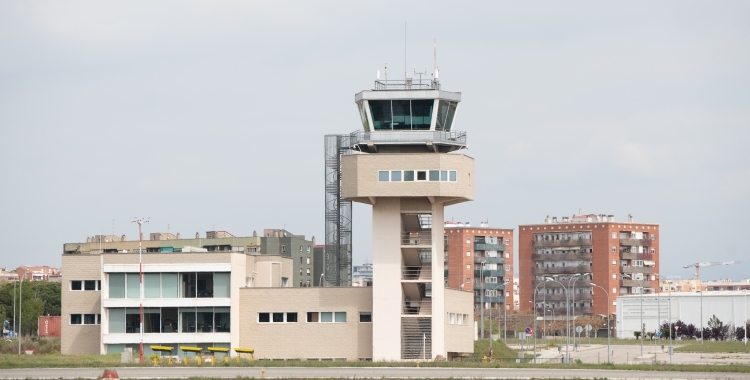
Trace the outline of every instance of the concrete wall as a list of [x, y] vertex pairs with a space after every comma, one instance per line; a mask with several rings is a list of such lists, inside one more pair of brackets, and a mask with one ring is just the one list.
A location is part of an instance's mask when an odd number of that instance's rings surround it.
[[[310, 288], [244, 288], [240, 290], [240, 346], [255, 349], [255, 357], [274, 359], [344, 358], [349, 361], [355, 361], [361, 358], [372, 358], [372, 323], [359, 323], [359, 312], [373, 312], [372, 288], [339, 287], [325, 288], [312, 287]], [[307, 323], [307, 312], [342, 312], [346, 312], [348, 320], [344, 323]], [[258, 323], [259, 312], [297, 312], [298, 323]]]
[[[342, 184], [342, 197], [365, 203], [372, 203], [366, 198], [373, 197], [441, 197], [445, 199], [437, 201], [447, 205], [474, 199], [474, 158], [459, 154], [363, 154], [342, 156], [342, 176], [345, 180]], [[378, 182], [378, 170], [457, 170], [457, 182]]]
[[62, 262], [61, 321], [61, 353], [65, 355], [76, 354], [99, 354], [101, 347], [101, 325], [70, 325], [70, 314], [102, 314], [101, 297], [101, 291], [71, 291], [71, 280], [102, 280], [102, 255], [77, 254], [79, 255], [63, 255]]
[[[474, 343], [473, 292], [450, 289], [445, 289], [445, 318], [444, 322], [445, 326], [445, 352], [466, 353], [472, 353], [474, 350]], [[468, 316], [467, 320], [462, 321], [462, 324], [450, 324], [448, 313], [464, 314]]]
[[373, 333], [375, 338], [373, 342], [373, 360], [380, 361], [397, 361], [401, 359], [401, 319], [402, 301], [401, 268], [402, 256], [400, 243], [401, 237], [401, 200], [397, 198], [381, 198], [373, 205], [372, 216], [373, 296]]

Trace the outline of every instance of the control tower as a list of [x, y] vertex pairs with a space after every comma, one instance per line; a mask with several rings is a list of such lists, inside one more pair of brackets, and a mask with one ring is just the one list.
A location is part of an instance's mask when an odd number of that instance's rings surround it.
[[397, 81], [375, 81], [374, 89], [363, 91], [355, 95], [363, 130], [349, 134], [349, 143], [354, 154], [341, 156], [341, 194], [344, 199], [372, 205], [373, 305], [373, 361], [428, 360], [461, 352], [473, 352], [473, 293], [459, 289], [446, 289], [444, 275], [444, 207], [474, 199], [474, 159], [458, 152], [466, 147], [466, 133], [453, 130], [457, 107], [461, 99], [461, 93], [442, 91], [437, 79], [419, 80], [406, 79]]

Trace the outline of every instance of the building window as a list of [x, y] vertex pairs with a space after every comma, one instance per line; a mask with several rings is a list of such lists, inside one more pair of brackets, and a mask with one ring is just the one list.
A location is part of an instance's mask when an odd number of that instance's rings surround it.
[[273, 323], [280, 323], [284, 322], [284, 313], [272, 313], [272, 319]]
[[372, 323], [372, 313], [370, 312], [360, 312], [360, 316], [359, 319], [360, 323]]
[[310, 273], [310, 269], [308, 269], [310, 268], [306, 269], [306, 273], [309, 277]]
[[93, 325], [97, 324], [97, 315], [95, 314], [84, 314], [83, 323], [84, 324], [89, 325]]
[[303, 251], [303, 247], [304, 246], [300, 245], [299, 250], [300, 253], [304, 252]]
[[281, 252], [284, 253], [286, 252], [285, 247], [285, 245], [281, 245]]
[[82, 324], [82, 315], [80, 314], [71, 314], [70, 317], [70, 324], [73, 325], [78, 325]]
[[429, 173], [429, 181], [438, 181], [440, 180], [439, 171], [437, 170], [430, 170]]
[[82, 281], [78, 280], [75, 280], [71, 281], [71, 290], [74, 291], [78, 291], [82, 290]]
[[404, 181], [414, 181], [414, 171], [412, 170], [406, 170], [408, 171], [404, 171]]
[[471, 283], [471, 278], [469, 277], [466, 278], [466, 283]]
[[506, 259], [510, 258], [510, 254], [509, 252], [505, 252], [505, 257]]
[[303, 258], [301, 255], [299, 259], [300, 259], [300, 264], [304, 263], [303, 262]]
[[263, 313], [259, 313], [258, 316], [258, 322], [261, 323], [269, 323], [270, 321], [270, 313], [265, 312]]
[[617, 252], [617, 248], [613, 246], [612, 248], [612, 252], [615, 253]]
[[612, 261], [612, 266], [616, 266], [617, 265], [617, 261], [615, 260]]
[[612, 278], [614, 279], [618, 279], [617, 278], [616, 274], [612, 274]]
[[510, 271], [511, 270], [511, 266], [510, 265], [506, 265], [505, 268], [506, 271]]
[[466, 240], [466, 244], [470, 244], [471, 242], [470, 238], [467, 238]]
[[309, 266], [310, 262], [310, 257], [307, 257], [306, 260], [306, 264], [308, 264]]
[[307, 246], [307, 253], [310, 253], [311, 251], [311, 247], [309, 246]]
[[651, 250], [651, 254], [655, 254], [655, 249], [652, 248]]
[[298, 321], [298, 313], [294, 312], [288, 312], [290, 313], [286, 313], [286, 322], [289, 323], [297, 323]]
[[309, 287], [311, 286], [311, 284], [310, 280], [307, 280], [306, 282], [306, 286]]
[[401, 182], [402, 176], [402, 172], [400, 171], [391, 171], [391, 182]]
[[449, 171], [449, 181], [452, 182], [456, 182], [457, 178], [456, 173], [456, 171]]
[[440, 174], [440, 181], [443, 182], [447, 182], [448, 180], [448, 171], [441, 171]]
[[378, 174], [378, 178], [379, 182], [388, 182], [389, 178], [389, 172], [387, 171], [379, 171]]

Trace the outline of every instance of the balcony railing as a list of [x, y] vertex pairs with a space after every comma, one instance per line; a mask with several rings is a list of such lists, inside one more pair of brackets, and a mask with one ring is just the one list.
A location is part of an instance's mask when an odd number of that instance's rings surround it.
[[[536, 294], [536, 302], [555, 301], [566, 301], [566, 294], [562, 293], [556, 294]], [[576, 293], [575, 295], [571, 294], [570, 302], [577, 301], [586, 301], [592, 299], [592, 295], [589, 293]]]
[[591, 273], [591, 267], [589, 266], [583, 265], [581, 266], [569, 266], [547, 267], [536, 267], [532, 268], [532, 274], [568, 274]]
[[538, 253], [532, 254], [532, 260], [539, 261], [551, 261], [574, 260], [592, 260], [593, 254], [586, 252], [582, 252], [578, 253], [562, 253], [540, 254]]
[[654, 273], [654, 269], [653, 267], [641, 266], [623, 266], [621, 271], [623, 273], [637, 273], [652, 274]]
[[592, 246], [592, 239], [564, 239], [562, 240], [533, 240], [533, 247], [563, 247], [586, 246]]
[[411, 281], [431, 281], [432, 271], [431, 265], [425, 265], [421, 266], [409, 266], [402, 268], [402, 280]]
[[499, 244], [481, 243], [475, 242], [474, 245], [474, 249], [478, 251], [493, 251], [504, 252], [505, 250], [505, 245], [503, 244]]
[[483, 262], [489, 264], [495, 263], [496, 264], [504, 264], [506, 260], [502, 257], [496, 256], [498, 257], [487, 257], [476, 255], [474, 257], [474, 263], [476, 264], [480, 264]]
[[476, 282], [474, 288], [476, 290], [482, 290], [486, 289], [491, 290], [497, 290], [498, 292], [505, 291], [505, 285], [501, 283], [482, 283]]
[[640, 281], [642, 280], [622, 279], [624, 280], [620, 280], [620, 286], [623, 287], [651, 287], [651, 281], [647, 280]]
[[620, 255], [621, 259], [632, 260], [653, 260], [653, 254], [649, 253], [641, 253], [625, 252], [621, 252]]
[[478, 278], [483, 277], [504, 277], [507, 271], [503, 270], [487, 270], [475, 269], [474, 273], [474, 277]]
[[620, 239], [619, 243], [623, 246], [641, 246], [648, 247], [652, 245], [652, 241], [649, 239]]
[[[561, 288], [560, 283], [564, 284], [564, 288], [568, 288], [568, 279], [562, 279], [558, 282], [554, 281], [534, 280], [531, 285], [535, 287], [539, 285], [539, 290], [544, 287], [549, 288]], [[576, 288], [581, 287], [591, 287], [591, 280], [583, 278], [578, 278], [575, 282]], [[547, 285], [540, 285], [539, 284], [543, 282]], [[571, 287], [572, 289], [572, 281], [570, 281]]]
[[490, 302], [493, 303], [504, 303], [505, 301], [504, 297], [500, 296], [484, 296], [483, 301], [481, 297], [482, 296], [477, 296], [475, 295], [474, 299], [474, 303], [481, 303], [482, 301], [486, 303]]
[[370, 132], [362, 131], [357, 131], [350, 133], [349, 137], [351, 146], [360, 145], [366, 145], [371, 142], [376, 145], [389, 144], [414, 144], [430, 142], [439, 145], [445, 145], [461, 147], [465, 147], [467, 143], [467, 136], [466, 132], [454, 131], [445, 131], [405, 130], [379, 130]]
[[432, 314], [432, 305], [431, 300], [423, 300], [419, 301], [410, 301], [408, 302], [404, 301], [403, 306], [402, 313], [405, 315], [413, 315], [428, 316]]
[[[559, 307], [549, 308], [549, 306], [546, 310], [546, 314], [548, 317], [553, 314], [557, 316], [565, 316], [568, 311], [568, 309], [564, 307]], [[593, 313], [592, 307], [575, 307], [575, 316], [591, 314]], [[539, 307], [536, 314], [541, 315], [545, 312], [543, 308]], [[572, 305], [569, 310], [571, 314], [574, 312]]]
[[421, 231], [419, 232], [402, 232], [402, 245], [408, 245], [417, 246], [421, 245], [424, 246], [428, 246], [432, 245], [432, 238], [431, 231]]

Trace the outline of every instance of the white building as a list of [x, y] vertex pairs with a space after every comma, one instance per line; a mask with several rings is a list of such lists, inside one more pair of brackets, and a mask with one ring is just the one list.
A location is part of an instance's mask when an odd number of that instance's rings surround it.
[[657, 330], [659, 325], [668, 321], [674, 322], [680, 320], [687, 324], [706, 327], [709, 319], [714, 315], [726, 325], [741, 326], [750, 315], [747, 300], [748, 292], [740, 291], [708, 291], [704, 292], [659, 293], [655, 294], [619, 296], [616, 301], [617, 319], [617, 338], [634, 339], [634, 331], [640, 331], [639, 326], [643, 323], [646, 332], [653, 332]]

